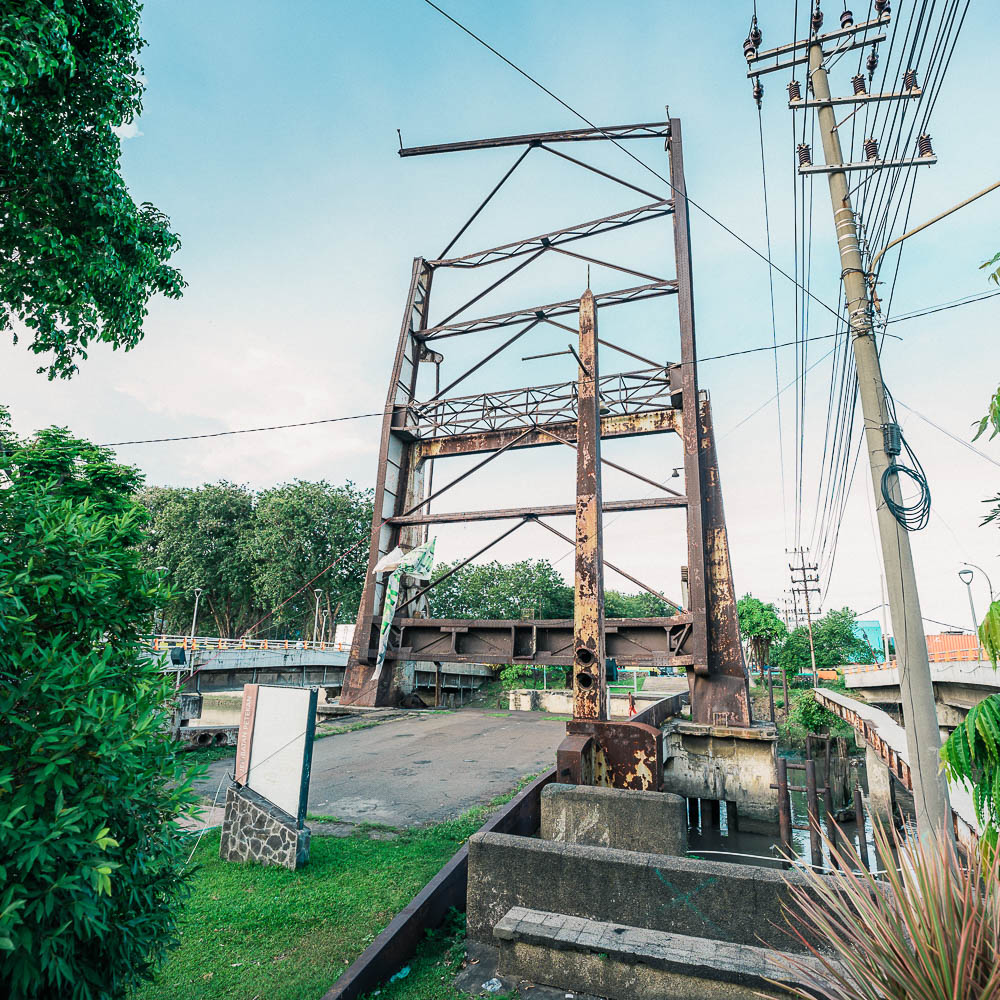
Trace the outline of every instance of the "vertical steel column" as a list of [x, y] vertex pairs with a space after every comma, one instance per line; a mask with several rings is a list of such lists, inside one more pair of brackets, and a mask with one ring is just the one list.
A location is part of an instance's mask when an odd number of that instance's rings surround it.
[[577, 472], [574, 637], [573, 715], [575, 720], [603, 720], [607, 718], [607, 698], [604, 619], [603, 553], [597, 334], [597, 317], [593, 295], [588, 287], [580, 300], [579, 323], [579, 359], [577, 405]]
[[[692, 616], [691, 651], [694, 657], [693, 670], [695, 675], [708, 675], [708, 643], [706, 605], [706, 588], [699, 438], [698, 387], [692, 277], [691, 268], [689, 216], [684, 175], [681, 124], [679, 119], [671, 119], [668, 143], [671, 181], [674, 191], [673, 229], [678, 293], [681, 365], [682, 412], [685, 479], [685, 491], [687, 498], [688, 576], [688, 609]], [[692, 688], [692, 717], [694, 721], [705, 721], [694, 717], [695, 693]], [[694, 684], [689, 673], [689, 683]]]
[[[370, 569], [398, 544], [412, 545], [421, 542], [420, 527], [408, 526], [401, 529], [385, 522], [422, 498], [423, 468], [411, 462], [411, 442], [401, 434], [406, 422], [406, 407], [413, 401], [420, 358], [420, 345], [413, 333], [426, 328], [432, 272], [423, 258], [415, 258], [412, 276], [384, 411], [368, 565], [360, 602], [356, 627], [340, 700], [341, 704], [375, 705], [386, 704], [390, 700], [394, 671], [388, 662], [376, 684], [373, 653], [378, 647], [379, 629], [385, 594], [385, 580], [376, 578]], [[401, 601], [410, 596], [404, 592]]]

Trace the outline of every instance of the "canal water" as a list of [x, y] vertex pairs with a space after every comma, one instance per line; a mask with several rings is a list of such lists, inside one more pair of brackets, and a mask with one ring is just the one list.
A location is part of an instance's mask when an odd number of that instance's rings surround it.
[[[714, 828], [708, 815], [689, 825], [689, 855], [711, 860], [779, 868], [785, 867], [783, 850], [777, 831], [772, 835], [728, 830], [726, 810], [723, 806], [720, 810], [719, 825]], [[790, 795], [793, 826], [808, 826], [806, 793], [792, 791]], [[810, 864], [810, 839], [808, 831], [792, 829], [792, 851], [803, 863]], [[851, 757], [850, 788], [859, 781], [864, 792], [868, 792], [864, 757]], [[853, 818], [838, 822], [840, 835], [858, 849], [858, 825]], [[869, 857], [874, 866], [876, 856], [872, 823], [866, 811], [862, 834], [867, 842]], [[903, 791], [897, 785], [897, 801], [905, 815], [911, 805]], [[795, 785], [804, 784], [803, 771], [789, 769], [789, 783]], [[821, 788], [819, 805], [822, 829], [828, 830]], [[781, 753], [789, 762], [801, 763], [805, 757], [792, 753]], [[824, 842], [823, 847], [823, 866], [831, 867], [829, 853]]]

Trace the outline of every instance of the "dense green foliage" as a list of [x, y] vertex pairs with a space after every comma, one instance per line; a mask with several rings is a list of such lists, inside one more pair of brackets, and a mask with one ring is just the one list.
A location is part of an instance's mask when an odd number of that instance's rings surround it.
[[1000, 695], [992, 694], [970, 709], [964, 723], [953, 731], [942, 747], [941, 757], [946, 773], [954, 780], [967, 780], [973, 785], [973, 799], [980, 823], [984, 828], [985, 839], [995, 847], [1000, 833]]
[[[848, 608], [832, 610], [813, 623], [813, 642], [817, 669], [826, 669], [841, 666], [847, 663], [873, 663], [874, 658], [871, 648], [865, 639], [855, 631], [856, 614]], [[791, 676], [811, 670], [810, 647], [808, 629], [804, 626], [800, 626], [790, 632], [775, 655], [775, 664]]]
[[[507, 564], [494, 561], [464, 566], [429, 592], [432, 616], [439, 618], [519, 619], [530, 610], [533, 617], [541, 619], [572, 619], [574, 612], [573, 589], [547, 560], [528, 560]], [[627, 594], [614, 590], [605, 590], [605, 616], [614, 618], [670, 616], [675, 612], [671, 606], [647, 592]], [[453, 567], [449, 563], [435, 566], [433, 580], [439, 579]]]
[[755, 666], [763, 673], [764, 667], [769, 665], [772, 647], [784, 639], [788, 633], [787, 627], [780, 617], [774, 603], [767, 604], [747, 593], [737, 601], [737, 614], [741, 638], [749, 645]]
[[32, 441], [17, 441], [0, 415], [0, 624], [0, 995], [23, 997], [111, 998], [150, 973], [175, 939], [175, 912], [186, 891], [183, 869], [187, 847], [172, 824], [193, 802], [186, 771], [164, 731], [172, 688], [157, 662], [142, 655], [143, 640], [159, 598], [158, 582], [141, 567], [139, 551], [146, 515], [133, 499], [141, 480], [136, 470], [115, 464], [110, 453], [57, 429], [40, 432]]
[[0, 235], [0, 330], [15, 330], [15, 324], [30, 331], [32, 352], [49, 356], [42, 369], [52, 377], [70, 377], [94, 339], [128, 350], [140, 341], [149, 298], [156, 293], [178, 298], [184, 285], [179, 273], [167, 263], [180, 244], [165, 216], [149, 203], [135, 204], [120, 174], [120, 140], [114, 128], [131, 122], [140, 114], [144, 80], [137, 56], [144, 44], [139, 27], [141, 4], [133, 0], [20, 0], [0, 5]]
[[[195, 488], [152, 487], [140, 495], [151, 515], [151, 527], [142, 558], [149, 569], [167, 566], [166, 576], [177, 590], [176, 599], [162, 608], [159, 626], [172, 633], [187, 633], [191, 626], [195, 587], [203, 588], [199, 606], [199, 632], [212, 631], [223, 637], [238, 637], [267, 615], [266, 622], [258, 634], [311, 638], [315, 612], [314, 588], [322, 589], [321, 610], [329, 611], [330, 624], [355, 619], [366, 568], [372, 513], [372, 492], [347, 484], [335, 487], [325, 482], [293, 482], [256, 493], [244, 486], [223, 482]], [[319, 578], [287, 604], [281, 602], [318, 574]], [[356, 546], [331, 571], [323, 572], [352, 546]]]

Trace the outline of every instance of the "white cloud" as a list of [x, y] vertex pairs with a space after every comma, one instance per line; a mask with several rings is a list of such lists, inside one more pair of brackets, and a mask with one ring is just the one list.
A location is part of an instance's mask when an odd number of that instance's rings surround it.
[[121, 139], [130, 139], [135, 138], [144, 134], [139, 128], [135, 121], [131, 121], [112, 128], [112, 131]]

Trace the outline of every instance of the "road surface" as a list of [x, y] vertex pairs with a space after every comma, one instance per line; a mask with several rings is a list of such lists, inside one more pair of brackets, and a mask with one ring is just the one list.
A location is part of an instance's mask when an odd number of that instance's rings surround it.
[[[452, 713], [418, 713], [382, 723], [376, 727], [317, 739], [314, 745], [308, 812], [354, 823], [370, 822], [402, 827], [443, 821], [509, 790], [522, 777], [554, 766], [556, 749], [565, 734], [565, 723], [539, 712], [493, 712], [471, 708]], [[233, 760], [219, 760], [208, 767], [208, 777], [198, 784], [199, 791], [212, 801], [225, 773], [232, 771]], [[224, 802], [225, 782], [219, 800]]]

